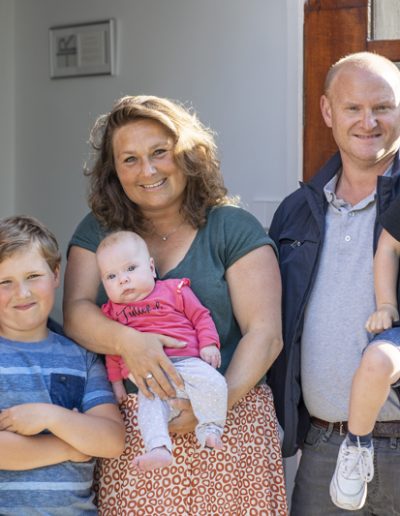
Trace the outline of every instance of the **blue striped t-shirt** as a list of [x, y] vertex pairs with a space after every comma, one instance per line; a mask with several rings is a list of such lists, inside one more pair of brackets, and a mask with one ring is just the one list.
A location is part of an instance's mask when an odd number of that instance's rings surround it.
[[[11, 341], [0, 337], [0, 410], [19, 404], [36, 402], [57, 404], [69, 409], [77, 408], [80, 412], [84, 412], [98, 405], [115, 402], [102, 362], [93, 354], [63, 336], [50, 332], [48, 338], [39, 342], [21, 342]], [[67, 462], [25, 471], [0, 470], [0, 512], [1, 516], [50, 515], [74, 516], [97, 513], [93, 501], [92, 486], [94, 465], [94, 460], [84, 463]]]

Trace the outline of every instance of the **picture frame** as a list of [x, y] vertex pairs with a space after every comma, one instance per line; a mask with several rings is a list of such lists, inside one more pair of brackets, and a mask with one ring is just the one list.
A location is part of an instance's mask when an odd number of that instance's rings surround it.
[[115, 22], [112, 18], [108, 20], [70, 25], [58, 26], [49, 28], [50, 75], [51, 79], [99, 75], [115, 75]]

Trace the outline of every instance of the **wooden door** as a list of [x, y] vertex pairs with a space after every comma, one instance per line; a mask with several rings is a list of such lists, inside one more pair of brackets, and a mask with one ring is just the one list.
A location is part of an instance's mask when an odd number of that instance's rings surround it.
[[304, 13], [304, 109], [303, 150], [303, 174], [304, 180], [310, 179], [324, 163], [337, 149], [330, 130], [325, 126], [320, 112], [319, 101], [324, 89], [324, 80], [329, 67], [340, 58], [347, 54], [366, 50], [378, 53], [396, 62], [400, 62], [400, 39], [382, 40], [372, 39], [370, 0], [309, 0], [305, 2]]

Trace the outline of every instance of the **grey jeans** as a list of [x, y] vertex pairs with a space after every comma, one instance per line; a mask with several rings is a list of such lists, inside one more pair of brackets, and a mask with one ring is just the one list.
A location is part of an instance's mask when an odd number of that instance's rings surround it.
[[344, 438], [338, 432], [312, 425], [307, 435], [295, 481], [295, 485], [292, 500], [291, 516], [329, 516], [333, 515], [392, 516], [400, 515], [400, 439], [378, 438], [373, 440], [375, 453], [374, 458], [375, 475], [372, 481], [368, 484], [368, 495], [364, 508], [358, 511], [348, 511], [338, 508], [332, 503], [329, 493], [329, 485], [335, 469], [339, 448]]

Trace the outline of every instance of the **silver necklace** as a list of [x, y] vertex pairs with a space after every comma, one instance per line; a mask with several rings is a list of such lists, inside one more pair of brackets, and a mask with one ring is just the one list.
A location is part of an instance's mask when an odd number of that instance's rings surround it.
[[185, 220], [183, 220], [180, 224], [171, 231], [168, 233], [164, 235], [162, 235], [157, 232], [155, 228], [153, 228], [153, 230], [154, 234], [160, 238], [161, 240], [165, 242], [166, 241], [182, 227], [185, 222]]

